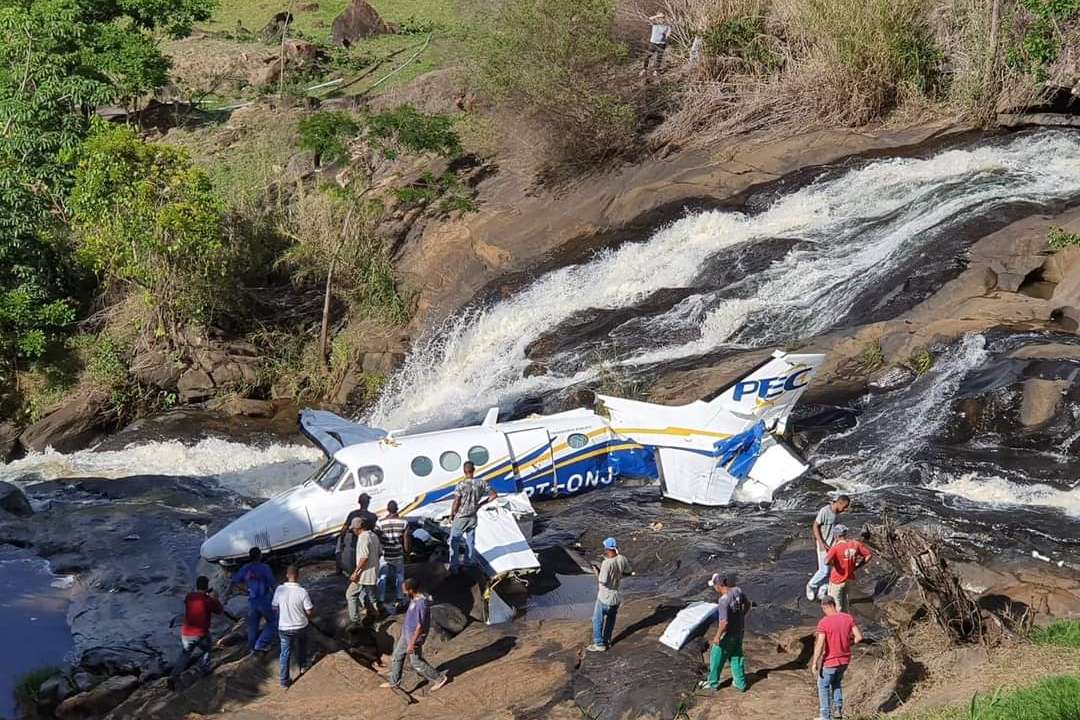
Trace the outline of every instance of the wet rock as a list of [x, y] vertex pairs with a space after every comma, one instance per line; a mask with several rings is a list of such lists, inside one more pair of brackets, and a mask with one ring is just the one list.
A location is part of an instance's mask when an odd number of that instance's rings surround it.
[[23, 491], [11, 483], [0, 481], [0, 509], [6, 512], [19, 517], [27, 517], [33, 514], [33, 510]]
[[906, 386], [915, 380], [917, 376], [913, 371], [906, 367], [900, 366], [892, 366], [876, 372], [869, 376], [867, 383], [869, 391], [877, 393], [888, 393]]
[[1017, 292], [1029, 274], [1041, 268], [1045, 260], [1045, 256], [1039, 255], [1012, 255], [1001, 259], [996, 259], [991, 262], [989, 267], [996, 277], [996, 289], [1008, 292]]
[[439, 603], [432, 606], [431, 611], [431, 620], [433, 627], [446, 636], [452, 637], [462, 632], [468, 623], [468, 618], [464, 612], [453, 605], [446, 603]]
[[276, 412], [276, 408], [273, 402], [269, 401], [231, 396], [215, 400], [208, 404], [207, 408], [232, 416], [240, 416], [266, 418], [273, 418]]
[[354, 0], [334, 20], [332, 25], [331, 38], [334, 45], [348, 47], [357, 40], [390, 32], [390, 28], [382, 19], [371, 5], [364, 0]]
[[72, 675], [72, 681], [78, 692], [84, 692], [88, 690], [93, 686], [94, 680], [92, 675], [86, 672], [77, 672]]
[[19, 438], [20, 445], [27, 451], [41, 452], [49, 447], [62, 452], [70, 452], [84, 447], [100, 436], [108, 419], [108, 399], [105, 394], [90, 390], [79, 393], [67, 401], [58, 409], [26, 428]]
[[139, 683], [138, 678], [131, 676], [118, 676], [109, 678], [90, 690], [68, 698], [58, 706], [55, 712], [57, 718], [64, 720], [78, 720], [103, 716], [121, 703], [134, 692]]
[[1037, 378], [1029, 378], [1023, 382], [1023, 397], [1021, 405], [1019, 421], [1025, 427], [1034, 427], [1042, 425], [1053, 418], [1061, 401], [1063, 392], [1067, 390], [1071, 383], [1061, 380], [1048, 380]]
[[85, 651], [80, 660], [80, 666], [91, 673], [101, 675], [138, 675], [142, 670], [142, 663], [149, 655], [144, 651], [140, 652], [127, 648], [103, 647], [96, 647]]
[[46, 680], [39, 688], [38, 693], [39, 701], [51, 706], [55, 706], [74, 694], [79, 691], [73, 683], [65, 674], [61, 673]]
[[213, 381], [208, 373], [200, 369], [192, 368], [181, 375], [178, 381], [177, 387], [181, 402], [194, 402], [207, 399], [213, 394], [215, 386]]
[[5, 463], [11, 460], [17, 447], [18, 433], [14, 423], [8, 422], [4, 423], [0, 423], [0, 464]]

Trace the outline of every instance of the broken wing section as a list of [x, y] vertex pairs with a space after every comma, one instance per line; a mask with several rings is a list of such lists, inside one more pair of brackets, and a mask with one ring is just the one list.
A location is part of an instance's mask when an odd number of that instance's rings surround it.
[[487, 574], [492, 578], [535, 571], [540, 567], [539, 559], [530, 547], [528, 540], [531, 535], [535, 512], [527, 496], [523, 492], [502, 496], [478, 509], [475, 537], [475, 550], [486, 565]]

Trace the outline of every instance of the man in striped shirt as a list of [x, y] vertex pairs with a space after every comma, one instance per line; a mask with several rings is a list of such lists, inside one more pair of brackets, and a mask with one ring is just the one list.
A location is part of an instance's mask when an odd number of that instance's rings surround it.
[[395, 609], [399, 598], [399, 586], [405, 576], [405, 554], [411, 551], [411, 543], [407, 520], [399, 516], [397, 502], [392, 500], [387, 503], [387, 516], [378, 521], [377, 530], [382, 539], [383, 563], [380, 569], [378, 584], [378, 598], [389, 613], [388, 600], [394, 603]]

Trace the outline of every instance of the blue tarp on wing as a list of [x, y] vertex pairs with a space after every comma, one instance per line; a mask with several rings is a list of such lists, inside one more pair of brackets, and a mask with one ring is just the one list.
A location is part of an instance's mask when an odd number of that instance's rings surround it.
[[718, 458], [718, 464], [726, 469], [730, 475], [740, 479], [745, 479], [749, 474], [761, 450], [761, 441], [766, 431], [764, 422], [759, 422], [749, 429], [725, 440], [717, 441], [714, 445], [714, 456]]
[[301, 431], [329, 457], [333, 457], [335, 453], [343, 447], [381, 439], [388, 434], [385, 430], [359, 424], [345, 419], [329, 411], [305, 409], [300, 414], [299, 422]]

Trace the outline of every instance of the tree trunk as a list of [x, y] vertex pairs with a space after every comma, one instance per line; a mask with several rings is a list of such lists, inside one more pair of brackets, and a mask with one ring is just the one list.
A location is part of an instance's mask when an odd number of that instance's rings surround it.
[[328, 268], [325, 286], [323, 311], [320, 334], [320, 351], [324, 366], [328, 365], [329, 353], [329, 333], [330, 311], [334, 272], [337, 260], [342, 248], [348, 241], [348, 235], [352, 211], [350, 207], [344, 220], [340, 243], [331, 258]]

